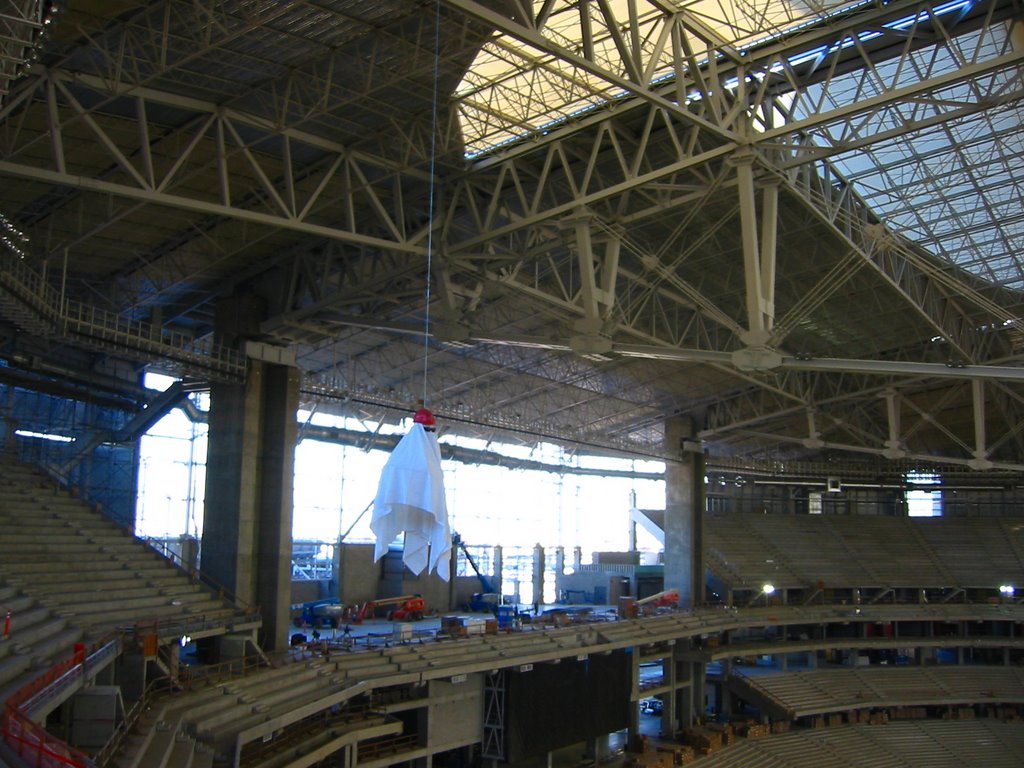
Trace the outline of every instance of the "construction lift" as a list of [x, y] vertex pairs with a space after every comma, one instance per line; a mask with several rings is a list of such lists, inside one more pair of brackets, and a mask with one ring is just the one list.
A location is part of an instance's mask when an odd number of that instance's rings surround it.
[[473, 593], [468, 609], [473, 612], [489, 612], [497, 615], [498, 608], [501, 604], [501, 596], [495, 589], [489, 578], [481, 572], [477, 564], [469, 552], [459, 534], [453, 532], [452, 543], [460, 549], [480, 582], [483, 591]]
[[679, 590], [673, 588], [656, 593], [636, 601], [635, 605], [643, 613], [656, 611], [657, 608], [676, 608], [680, 597]]
[[407, 595], [368, 601], [362, 605], [353, 618], [353, 623], [360, 624], [366, 619], [375, 617], [377, 609], [389, 606], [398, 606], [388, 610], [386, 616], [388, 620], [403, 621], [417, 621], [423, 618], [427, 610], [425, 599], [418, 595]]

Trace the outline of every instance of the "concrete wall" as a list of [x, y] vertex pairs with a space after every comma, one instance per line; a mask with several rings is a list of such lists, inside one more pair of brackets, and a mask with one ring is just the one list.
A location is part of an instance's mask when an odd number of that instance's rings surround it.
[[[581, 570], [570, 573], [557, 574], [555, 583], [558, 600], [567, 604], [594, 603], [616, 606], [620, 596], [642, 597], [653, 592], [649, 589], [642, 596], [637, 592], [642, 585], [649, 588], [652, 567], [660, 578], [661, 572], [656, 566], [637, 566], [619, 565], [613, 562], [588, 566], [583, 566]], [[637, 569], [649, 580], [641, 585]], [[628, 555], [638, 553], [622, 553]]]
[[610, 579], [621, 574], [613, 574], [603, 571], [585, 571], [571, 574], [563, 574], [556, 576], [556, 593], [559, 599], [566, 598], [566, 602], [571, 603], [594, 602], [607, 603], [609, 594]]
[[483, 733], [483, 721], [484, 705], [483, 700], [484, 678], [482, 673], [468, 674], [464, 681], [456, 683], [439, 680], [430, 681], [427, 727], [428, 743], [432, 752], [438, 752], [481, 741]]
[[291, 583], [291, 603], [295, 604], [315, 601], [334, 596], [328, 594], [326, 586], [327, 582], [316, 580], [305, 580], [301, 581], [293, 580]]
[[464, 606], [468, 606], [474, 593], [482, 592], [483, 588], [479, 580], [475, 577], [456, 577], [454, 580], [453, 603], [451, 607], [452, 610], [462, 610]]
[[375, 563], [373, 558], [374, 546], [370, 544], [343, 544], [336, 548], [336, 572], [338, 576], [338, 597], [344, 605], [361, 604], [378, 598], [378, 584], [381, 570], [379, 564]]
[[417, 576], [406, 570], [402, 582], [403, 594], [417, 594], [425, 599], [428, 611], [443, 613], [451, 610], [450, 599], [450, 588], [449, 583], [444, 581], [432, 573], [428, 576], [423, 575]]
[[337, 548], [337, 570], [339, 577], [338, 599], [347, 605], [364, 603], [371, 600], [403, 594], [418, 594], [424, 598], [430, 611], [441, 613], [462, 609], [469, 601], [473, 593], [481, 590], [480, 581], [474, 577], [456, 577], [453, 584], [444, 581], [435, 574], [415, 576], [405, 569], [399, 584], [384, 585], [381, 580], [382, 567], [380, 562], [373, 562], [373, 544], [344, 544]]

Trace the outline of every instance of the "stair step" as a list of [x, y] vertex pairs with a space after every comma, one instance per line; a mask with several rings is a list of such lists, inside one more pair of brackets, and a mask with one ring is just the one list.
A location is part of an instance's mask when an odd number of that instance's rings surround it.
[[16, 648], [42, 648], [47, 646], [51, 637], [58, 636], [68, 627], [67, 618], [46, 614], [42, 619], [30, 625], [17, 627], [12, 621], [12, 632], [6, 641], [0, 642], [0, 658], [12, 653], [18, 652]]
[[196, 742], [189, 737], [179, 734], [176, 739], [166, 764], [165, 768], [191, 768], [195, 753]]
[[[10, 686], [11, 682], [18, 679], [32, 667], [32, 660], [31, 656], [24, 654], [11, 653], [0, 659], [0, 694], [2, 694], [0, 701], [5, 701], [9, 693], [3, 693]], [[14, 685], [10, 693], [18, 688]]]
[[158, 726], [153, 735], [139, 764], [141, 768], [166, 768], [173, 748], [175, 744], [175, 731], [167, 727], [162, 728]]

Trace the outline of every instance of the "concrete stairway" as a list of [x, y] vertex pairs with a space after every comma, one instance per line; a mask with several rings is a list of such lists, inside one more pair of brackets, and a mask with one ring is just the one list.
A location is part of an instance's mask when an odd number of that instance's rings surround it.
[[84, 632], [79, 628], [71, 626], [66, 618], [54, 614], [48, 607], [22, 592], [17, 583], [0, 577], [0, 622], [4, 621], [7, 610], [11, 611], [10, 634], [5, 637], [0, 633], [0, 703], [5, 702], [13, 693], [59, 661], [69, 657], [74, 649], [74, 644], [82, 639]]
[[185, 731], [180, 720], [172, 722], [148, 714], [141, 717], [134, 735], [127, 740], [121, 754], [109, 764], [114, 768], [212, 768], [215, 754], [206, 746], [199, 743]]
[[[205, 759], [204, 749], [217, 756], [218, 761], [231, 758], [240, 742], [261, 742], [263, 733], [279, 735], [284, 730], [313, 718], [323, 715], [334, 705], [340, 705], [363, 690], [364, 684], [344, 679], [329, 660], [314, 658], [262, 671], [253, 675], [217, 684], [202, 690], [176, 695], [161, 704], [154, 704], [149, 719], [141, 718], [114, 764], [119, 768], [196, 766], [194, 756], [191, 763], [161, 762], [158, 756], [173, 751], [170, 742], [193, 740], [201, 746], [192, 751]], [[348, 720], [341, 716], [319, 747], [326, 755], [365, 733], [373, 735], [399, 733], [402, 727], [398, 722], [378, 715], [361, 714]], [[306, 734], [289, 748], [293, 756], [316, 748], [308, 741], [316, 734]], [[188, 748], [179, 744], [176, 749], [185, 753]]]
[[138, 624], [182, 621], [224, 622], [239, 615], [237, 611], [142, 542], [54, 484], [40, 472], [4, 457], [0, 463], [0, 529], [0, 574], [74, 626], [81, 628], [89, 639], [95, 639], [117, 628]]

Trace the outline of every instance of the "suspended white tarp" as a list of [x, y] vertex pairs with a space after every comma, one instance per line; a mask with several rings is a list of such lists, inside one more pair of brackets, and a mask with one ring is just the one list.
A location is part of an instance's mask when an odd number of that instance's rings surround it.
[[439, 576], [447, 581], [449, 577], [451, 542], [440, 455], [436, 434], [426, 431], [422, 424], [414, 423], [410, 431], [401, 439], [383, 468], [375, 500], [370, 528], [376, 536], [375, 560], [379, 560], [388, 550], [389, 544], [404, 532], [404, 564], [415, 574], [436, 569]]

